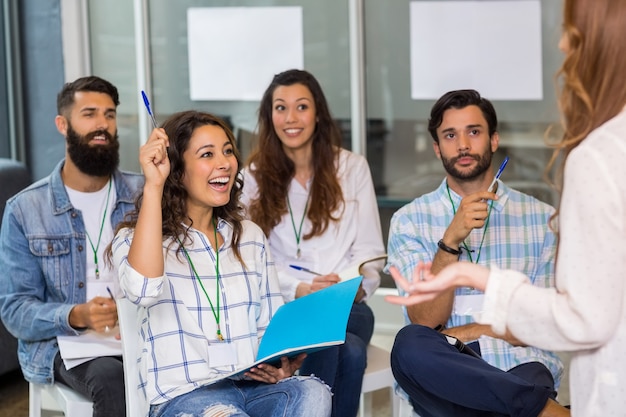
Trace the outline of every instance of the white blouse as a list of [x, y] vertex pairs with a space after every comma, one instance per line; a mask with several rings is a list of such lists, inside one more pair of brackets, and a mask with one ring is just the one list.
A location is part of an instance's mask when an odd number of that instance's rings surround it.
[[[301, 266], [322, 274], [339, 273], [367, 259], [384, 253], [384, 248], [377, 202], [369, 166], [365, 158], [346, 150], [342, 150], [339, 157], [338, 177], [342, 188], [345, 205], [336, 215], [341, 219], [336, 222], [330, 222], [328, 228], [323, 235], [300, 241], [301, 257], [296, 257], [297, 247], [296, 234], [303, 216], [310, 187], [310, 182], [306, 189], [292, 178], [288, 195], [293, 215], [293, 223], [289, 213], [285, 214], [278, 225], [270, 232], [269, 240], [272, 256], [276, 264], [282, 293], [286, 302], [294, 299], [297, 286], [302, 281], [310, 283], [315, 276], [309, 273], [292, 269], [289, 264]], [[383, 260], [365, 265], [363, 269], [363, 286], [368, 298], [380, 285], [380, 271], [384, 265]], [[256, 198], [258, 191], [257, 183], [249, 171], [245, 168], [242, 202], [246, 208], [252, 199]], [[309, 219], [305, 217], [301, 237], [312, 228]]]

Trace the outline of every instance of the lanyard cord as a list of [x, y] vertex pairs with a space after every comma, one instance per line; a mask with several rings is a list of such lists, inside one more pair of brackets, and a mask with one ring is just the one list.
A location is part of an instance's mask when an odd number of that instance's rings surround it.
[[[478, 251], [477, 258], [475, 263], [478, 264], [480, 257], [484, 240], [486, 235], [486, 231], [489, 224], [490, 216], [493, 205], [494, 200], [491, 201], [489, 208], [488, 215], [483, 229], [483, 233], [482, 237]], [[453, 209], [453, 214], [456, 215], [456, 209], [451, 196], [449, 187], [446, 181], [447, 193]], [[474, 262], [472, 257], [471, 252], [464, 240], [462, 243], [463, 248], [466, 250], [471, 262]]]
[[219, 269], [219, 246], [217, 238], [217, 227], [215, 219], [213, 217], [214, 235], [216, 247], [216, 260], [215, 264], [216, 280], [216, 304], [217, 308], [214, 308], [213, 304], [205, 288], [187, 251], [179, 240], [179, 242], [188, 261], [201, 288], [205, 295], [209, 303], [217, 325], [217, 338], [222, 342], [224, 339], [221, 333], [220, 322], [220, 291], [219, 282], [220, 278]]
[[303, 213], [298, 230], [296, 231], [295, 221], [294, 221], [292, 208], [291, 207], [289, 197], [287, 197], [288, 208], [296, 240], [297, 246], [296, 259], [299, 259], [301, 254], [300, 247], [300, 243], [302, 231], [303, 223], [306, 216], [309, 201], [310, 197], [310, 192], [308, 193]]
[[112, 184], [112, 179], [110, 179], [109, 184], [105, 206], [105, 208], [100, 228], [97, 243], [95, 247], [86, 229], [85, 230], [88, 239], [94, 255], [95, 272], [97, 280], [99, 276], [98, 254], [97, 254], [101, 241], [101, 239], [108, 209], [110, 195]]

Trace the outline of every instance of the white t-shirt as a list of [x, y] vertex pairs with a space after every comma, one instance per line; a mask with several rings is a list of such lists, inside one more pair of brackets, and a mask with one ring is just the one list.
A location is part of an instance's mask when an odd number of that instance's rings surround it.
[[[97, 296], [109, 297], [107, 286], [117, 296], [119, 286], [116, 271], [111, 269], [105, 262], [104, 251], [114, 237], [110, 218], [116, 202], [116, 191], [113, 179], [97, 192], [82, 192], [65, 187], [73, 207], [81, 211], [86, 232], [86, 245], [85, 250], [86, 262], [87, 301]], [[96, 276], [96, 267], [94, 253], [94, 249], [96, 249], [98, 263], [99, 277]]]

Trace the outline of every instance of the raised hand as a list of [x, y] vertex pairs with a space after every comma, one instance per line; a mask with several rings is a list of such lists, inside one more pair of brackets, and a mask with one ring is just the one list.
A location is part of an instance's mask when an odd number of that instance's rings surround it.
[[483, 227], [488, 216], [490, 200], [497, 198], [495, 193], [485, 191], [468, 195], [462, 199], [451, 223], [445, 233], [443, 239], [448, 246], [455, 247], [465, 240], [472, 230]]
[[163, 128], [154, 128], [147, 142], [140, 148], [139, 157], [139, 161], [146, 179], [146, 185], [153, 185], [162, 187], [170, 171], [170, 164], [167, 152], [169, 145], [169, 139]]

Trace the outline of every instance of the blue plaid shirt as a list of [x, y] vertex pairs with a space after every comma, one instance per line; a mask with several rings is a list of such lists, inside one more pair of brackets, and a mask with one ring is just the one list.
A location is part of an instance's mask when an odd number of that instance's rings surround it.
[[[232, 228], [226, 221], [220, 220], [217, 228], [225, 243], [219, 248], [220, 326], [224, 342], [217, 340], [217, 325], [213, 310], [184, 253], [178, 253], [176, 243], [168, 249], [170, 238], [163, 243], [165, 266], [165, 276], [154, 278], [145, 278], [128, 264], [127, 257], [133, 237], [133, 229], [122, 229], [113, 240], [113, 262], [119, 268], [120, 286], [130, 301], [141, 306], [138, 319], [142, 343], [137, 352], [141, 385], [151, 405], [158, 404], [224, 378], [227, 374], [245, 368], [255, 361], [260, 341], [271, 318], [283, 302], [273, 262], [270, 258], [266, 239], [260, 228], [250, 221], [243, 221], [243, 232], [240, 238], [239, 247], [246, 269], [235, 257], [230, 247]], [[206, 235], [192, 228], [190, 234], [194, 243], [185, 247], [213, 305], [217, 309], [215, 253]], [[207, 346], [226, 342], [236, 354], [237, 363], [231, 365], [211, 366], [211, 354]]]
[[[521, 272], [528, 276], [534, 285], [541, 287], [554, 287], [554, 275], [555, 237], [547, 225], [554, 208], [530, 196], [514, 190], [499, 182], [497, 194], [499, 198], [494, 201], [482, 246], [484, 228], [474, 229], [465, 240], [468, 249], [475, 251], [471, 254], [474, 263], [480, 255], [478, 263], [487, 266], [492, 265]], [[462, 198], [451, 189], [449, 198], [445, 178], [437, 189], [414, 200], [397, 211], [391, 219], [388, 243], [388, 266], [395, 265], [404, 277], [411, 278], [413, 270], [419, 261], [432, 261], [438, 249], [437, 242], [441, 239], [454, 216], [450, 197], [457, 209]], [[535, 361], [542, 363], [550, 370], [558, 387], [564, 366], [557, 355], [552, 352], [532, 347], [515, 347], [500, 339], [483, 336], [478, 339], [482, 356], [487, 363], [506, 371], [520, 364]], [[454, 327], [474, 322], [472, 315], [458, 315], [453, 312], [446, 327]], [[456, 296], [483, 293], [466, 287], [456, 289]], [[467, 252], [463, 249], [460, 259], [470, 261]], [[409, 321], [405, 309], [405, 320]]]

